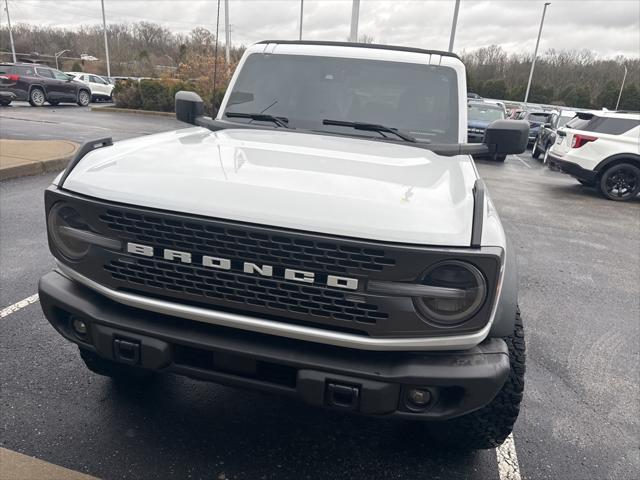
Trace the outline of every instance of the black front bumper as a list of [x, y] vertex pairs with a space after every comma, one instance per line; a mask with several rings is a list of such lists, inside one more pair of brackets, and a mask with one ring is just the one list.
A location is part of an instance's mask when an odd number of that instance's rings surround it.
[[[46, 317], [58, 332], [69, 340], [105, 359], [127, 363], [141, 368], [174, 373], [233, 386], [253, 388], [298, 397], [312, 405], [338, 408], [371, 415], [386, 415], [429, 420], [455, 417], [482, 407], [492, 400], [504, 383], [509, 373], [509, 358], [505, 341], [491, 338], [471, 350], [452, 352], [376, 352], [355, 350], [265, 335], [165, 316], [116, 303], [54, 271], [42, 277], [39, 284], [40, 301]], [[409, 390], [414, 387], [428, 389], [432, 396], [431, 402], [418, 412], [407, 400]], [[88, 331], [85, 338], [79, 338], [72, 328], [73, 318], [84, 320]], [[124, 342], [129, 350], [134, 346], [137, 353], [123, 357], [119, 349]]]
[[597, 178], [597, 172], [585, 169], [574, 163], [563, 160], [553, 155], [549, 154], [547, 158], [548, 167], [552, 169], [557, 169], [578, 179], [589, 182], [595, 182]]

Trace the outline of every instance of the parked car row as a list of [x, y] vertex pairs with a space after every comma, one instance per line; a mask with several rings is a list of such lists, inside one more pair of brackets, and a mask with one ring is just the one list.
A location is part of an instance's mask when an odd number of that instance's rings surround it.
[[114, 85], [97, 75], [80, 72], [63, 72], [42, 64], [24, 63], [0, 63], [0, 105], [7, 106], [14, 100], [27, 101], [33, 106], [41, 106], [47, 103], [54, 106], [60, 103], [76, 103], [81, 106], [87, 106], [91, 101], [95, 101], [100, 99], [111, 100]]

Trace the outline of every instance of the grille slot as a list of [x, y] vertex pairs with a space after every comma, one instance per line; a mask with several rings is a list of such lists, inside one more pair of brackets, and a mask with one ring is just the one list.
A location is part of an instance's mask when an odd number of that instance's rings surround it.
[[295, 316], [304, 316], [311, 320], [331, 319], [346, 322], [355, 322], [372, 325], [380, 319], [388, 319], [388, 314], [380, 311], [377, 305], [353, 302], [346, 299], [343, 292], [320, 287], [286, 282], [274, 279], [255, 277], [233, 272], [223, 272], [201, 267], [180, 264], [154, 259], [128, 259], [126, 260], [113, 260], [104, 267], [115, 280], [128, 283], [131, 288], [136, 285], [158, 289], [160, 294], [167, 292], [183, 296], [193, 296], [210, 303], [223, 302], [230, 302], [239, 306], [247, 305], [279, 312], [287, 312]]
[[194, 253], [231, 258], [240, 258], [245, 261], [278, 265], [284, 267], [304, 269], [320, 273], [333, 274], [344, 274], [350, 271], [371, 272], [381, 272], [387, 268], [395, 266], [396, 260], [385, 255], [384, 251], [373, 248], [343, 245], [326, 240], [309, 240], [287, 235], [286, 232], [265, 232], [222, 224], [199, 223], [195, 220], [176, 220], [150, 214], [140, 214], [112, 209], [108, 209], [100, 216], [100, 220], [111, 230], [118, 232], [118, 236], [126, 240]]

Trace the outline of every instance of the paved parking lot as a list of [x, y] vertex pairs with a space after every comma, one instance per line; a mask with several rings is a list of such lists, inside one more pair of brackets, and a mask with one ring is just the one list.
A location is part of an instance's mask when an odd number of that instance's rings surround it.
[[[495, 451], [463, 453], [442, 450], [427, 440], [422, 426], [353, 416], [313, 409], [291, 400], [175, 377], [166, 377], [150, 386], [136, 385], [125, 388], [85, 370], [75, 348], [55, 333], [43, 316], [36, 301], [0, 318], [0, 446], [105, 479], [133, 478], [276, 479], [374, 478], [501, 480]], [[568, 177], [544, 168], [527, 154], [509, 157], [504, 164], [479, 161], [479, 167], [519, 256], [520, 299], [529, 347], [524, 407], [513, 435], [521, 475], [528, 479], [631, 479], [640, 471], [639, 443], [640, 277], [640, 202], [617, 203], [606, 201]], [[35, 294], [38, 277], [54, 265], [46, 247], [42, 192], [54, 176], [50, 174], [0, 183], [0, 310]], [[175, 128], [180, 125], [171, 118], [99, 113], [80, 108], [13, 109], [0, 109], [0, 137], [13, 138], [22, 132], [75, 140], [111, 134], [117, 139]]]

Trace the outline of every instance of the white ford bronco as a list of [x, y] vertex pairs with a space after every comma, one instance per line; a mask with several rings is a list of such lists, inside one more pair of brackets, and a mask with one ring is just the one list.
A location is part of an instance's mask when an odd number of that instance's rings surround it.
[[504, 441], [514, 426], [522, 397], [525, 360], [523, 329], [517, 305], [516, 264], [499, 219], [470, 154], [503, 155], [525, 151], [528, 129], [526, 122], [499, 120], [487, 127], [483, 143], [467, 144], [465, 67], [452, 53], [390, 46], [326, 42], [265, 41], [247, 48], [214, 119], [203, 115], [203, 101], [192, 91], [176, 94], [176, 116], [193, 127], [115, 143], [106, 138], [87, 143], [45, 194], [49, 245], [58, 265], [40, 280], [39, 293], [45, 316], [61, 335], [79, 346], [81, 357], [91, 371], [117, 378], [150, 378], [160, 371], [297, 397], [311, 405], [373, 415], [428, 421], [426, 431], [443, 443], [468, 448], [492, 448]]

